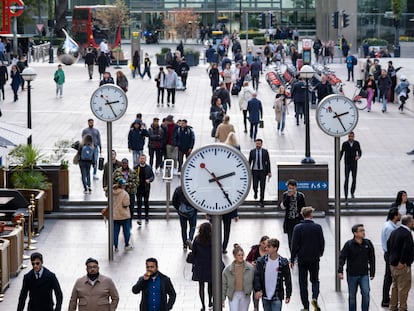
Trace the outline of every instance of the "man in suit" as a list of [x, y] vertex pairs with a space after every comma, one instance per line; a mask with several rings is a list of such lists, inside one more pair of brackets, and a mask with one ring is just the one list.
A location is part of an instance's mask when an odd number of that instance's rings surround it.
[[414, 260], [414, 244], [412, 235], [412, 231], [414, 227], [413, 215], [404, 215], [401, 219], [401, 226], [394, 230], [391, 234], [387, 242], [387, 247], [389, 254], [389, 261], [392, 279], [392, 286], [389, 307], [391, 311], [396, 311], [409, 310], [407, 304], [407, 300], [411, 285], [411, 265]]
[[256, 140], [258, 124], [263, 117], [263, 111], [261, 101], [257, 99], [257, 94], [255, 91], [252, 95], [252, 97], [248, 102], [247, 106], [247, 110], [249, 114], [248, 118], [250, 123], [250, 138]]
[[263, 143], [262, 139], [255, 139], [256, 148], [251, 150], [249, 156], [249, 163], [252, 170], [253, 181], [254, 199], [257, 199], [257, 195], [259, 183], [260, 183], [260, 206], [264, 208], [264, 197], [266, 180], [266, 176], [271, 177], [271, 167], [269, 155], [268, 151], [262, 147]]
[[317, 301], [319, 294], [319, 262], [324, 252], [325, 242], [322, 227], [318, 224], [314, 223], [312, 219], [314, 209], [309, 206], [307, 207], [303, 207], [301, 213], [304, 219], [300, 224], [296, 225], [293, 231], [290, 265], [291, 269], [293, 269], [297, 257], [299, 272], [299, 283], [301, 300], [305, 310], [309, 310], [308, 285], [308, 271], [311, 284], [312, 284], [312, 298], [311, 302], [315, 311], [321, 311]]
[[355, 135], [353, 131], [348, 134], [348, 140], [343, 143], [340, 153], [341, 160], [343, 155], [345, 152], [345, 175], [344, 190], [345, 198], [347, 201], [348, 195], [349, 174], [352, 173], [351, 196], [353, 199], [356, 186], [357, 168], [357, 162], [361, 157], [362, 153], [360, 145], [358, 141], [354, 140]]
[[[28, 311], [60, 311], [63, 299], [63, 295], [58, 281], [54, 273], [43, 266], [43, 255], [35, 251], [30, 257], [33, 269], [24, 275], [23, 284], [20, 294], [17, 311], [23, 311], [28, 292], [29, 294]], [[54, 291], [56, 299], [56, 304], [55, 307], [52, 295], [52, 291]]]

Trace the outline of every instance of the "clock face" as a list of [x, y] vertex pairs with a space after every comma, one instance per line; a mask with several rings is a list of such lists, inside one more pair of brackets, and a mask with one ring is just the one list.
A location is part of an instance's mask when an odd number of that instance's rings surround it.
[[358, 110], [352, 100], [342, 95], [334, 95], [336, 94], [325, 97], [319, 104], [316, 113], [316, 119], [319, 126], [325, 133], [332, 136], [339, 137], [346, 135], [354, 129], [358, 122]]
[[101, 86], [92, 94], [90, 103], [91, 109], [95, 116], [99, 119], [103, 121], [111, 122], [117, 120], [123, 116], [127, 109], [128, 104], [128, 100], [126, 95], [124, 91], [116, 85], [110, 84], [106, 84]]
[[239, 206], [245, 199], [250, 189], [250, 170], [248, 162], [244, 156], [236, 149], [227, 145], [221, 144], [215, 144], [203, 147], [193, 152], [186, 161], [182, 169], [181, 182], [182, 188], [186, 198], [195, 207], [200, 210], [209, 214], [218, 215], [226, 214]]

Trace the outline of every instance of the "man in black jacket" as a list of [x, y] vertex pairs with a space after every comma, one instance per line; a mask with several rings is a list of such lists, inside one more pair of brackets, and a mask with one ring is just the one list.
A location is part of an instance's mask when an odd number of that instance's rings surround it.
[[[142, 292], [142, 296], [140, 306], [140, 311], [154, 310], [155, 311], [164, 311], [171, 310], [176, 300], [176, 294], [170, 278], [158, 271], [158, 261], [154, 258], [148, 258], [146, 261], [146, 273], [140, 277], [137, 283], [132, 288], [132, 292], [135, 294]], [[155, 299], [149, 299], [149, 297], [153, 297]]]
[[401, 226], [392, 232], [387, 242], [387, 246], [389, 254], [389, 260], [392, 278], [392, 282], [391, 297], [389, 306], [391, 311], [404, 310], [408, 310], [407, 299], [411, 286], [411, 265], [414, 260], [414, 244], [412, 235], [412, 231], [414, 227], [413, 215], [404, 215], [401, 220]]
[[338, 278], [343, 279], [343, 267], [346, 261], [347, 265], [347, 277], [349, 296], [349, 311], [356, 311], [356, 297], [358, 286], [360, 287], [362, 298], [361, 307], [362, 311], [369, 311], [370, 292], [369, 279], [373, 279], [375, 275], [375, 254], [373, 245], [370, 240], [365, 238], [365, 230], [363, 224], [357, 224], [352, 227], [352, 231], [354, 238], [346, 242], [340, 254], [339, 259]]
[[319, 294], [319, 262], [324, 252], [325, 242], [322, 227], [318, 224], [314, 223], [312, 219], [314, 209], [309, 206], [307, 207], [303, 207], [301, 213], [304, 219], [299, 224], [294, 227], [291, 248], [290, 268], [293, 269], [296, 257], [297, 258], [299, 273], [299, 283], [301, 300], [305, 310], [309, 310], [308, 285], [308, 271], [312, 288], [312, 298], [311, 302], [314, 309], [320, 311], [317, 301]]
[[[33, 269], [24, 275], [23, 284], [20, 294], [17, 311], [23, 311], [28, 292], [29, 296], [28, 310], [33, 311], [60, 311], [63, 299], [63, 295], [58, 281], [54, 273], [43, 266], [43, 257], [41, 253], [36, 252], [31, 254], [31, 261]], [[56, 298], [56, 305], [54, 306], [52, 291], [54, 291]]]
[[253, 181], [254, 199], [258, 199], [257, 198], [258, 187], [260, 183], [260, 206], [264, 208], [264, 196], [265, 192], [266, 176], [271, 177], [271, 167], [269, 155], [268, 151], [262, 147], [263, 142], [262, 139], [255, 139], [256, 148], [251, 150], [249, 156], [249, 164], [251, 168], [252, 172]]
[[353, 131], [348, 134], [348, 140], [342, 143], [342, 147], [340, 153], [341, 160], [343, 155], [345, 152], [345, 175], [344, 190], [345, 198], [347, 201], [348, 195], [349, 174], [352, 173], [351, 196], [353, 199], [356, 186], [357, 168], [357, 162], [361, 157], [362, 153], [360, 145], [358, 141], [354, 140], [355, 135]]

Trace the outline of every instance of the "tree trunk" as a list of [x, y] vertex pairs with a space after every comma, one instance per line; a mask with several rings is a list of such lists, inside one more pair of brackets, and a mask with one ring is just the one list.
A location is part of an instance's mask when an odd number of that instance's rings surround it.
[[64, 37], [64, 35], [62, 31], [62, 28], [67, 28], [67, 22], [66, 17], [68, 2], [68, 0], [59, 0], [56, 2], [55, 13], [55, 18], [56, 22], [55, 29], [56, 35], [59, 37]]

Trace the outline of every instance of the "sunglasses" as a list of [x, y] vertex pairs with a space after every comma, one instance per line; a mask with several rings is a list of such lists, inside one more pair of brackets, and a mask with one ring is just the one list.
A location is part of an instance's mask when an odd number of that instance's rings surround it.
[[41, 262], [33, 262], [31, 263], [33, 267], [34, 266], [36, 265], [37, 266], [41, 265]]

